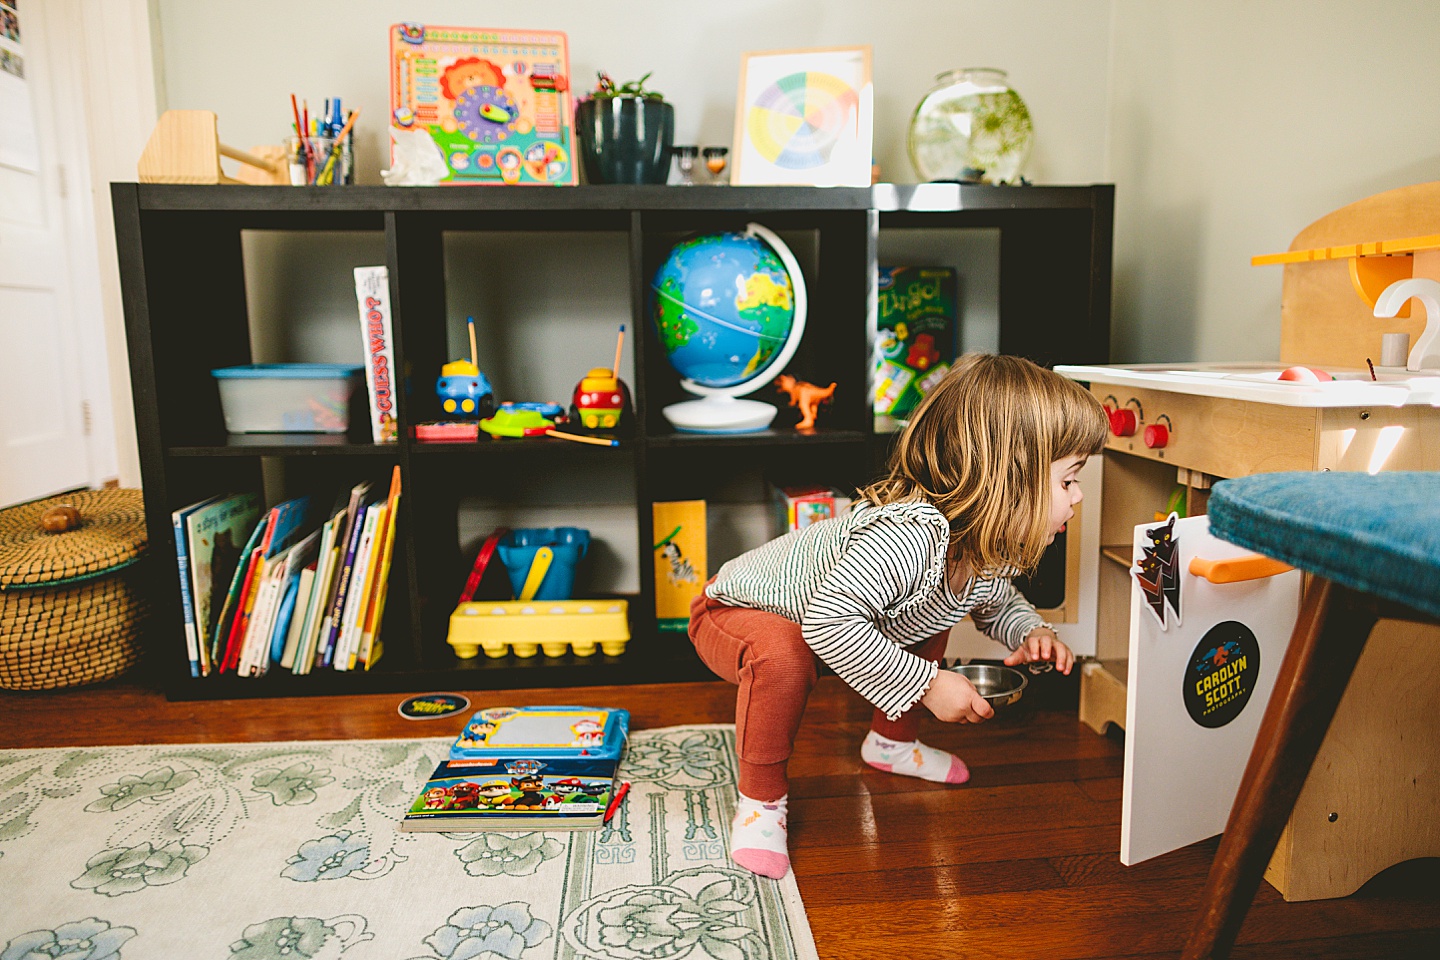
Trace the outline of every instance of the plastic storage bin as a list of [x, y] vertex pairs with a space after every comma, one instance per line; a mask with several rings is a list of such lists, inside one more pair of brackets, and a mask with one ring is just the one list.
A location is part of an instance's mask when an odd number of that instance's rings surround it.
[[358, 365], [312, 363], [289, 363], [285, 364], [252, 364], [211, 370], [218, 383], [226, 430], [231, 433], [343, 433], [348, 430], [350, 402], [363, 368]]

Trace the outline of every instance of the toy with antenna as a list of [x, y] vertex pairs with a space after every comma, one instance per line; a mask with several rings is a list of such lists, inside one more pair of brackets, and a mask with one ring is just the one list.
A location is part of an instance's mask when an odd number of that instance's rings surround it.
[[628, 417], [631, 399], [628, 387], [618, 376], [623, 347], [625, 327], [622, 323], [619, 329], [613, 366], [609, 368], [591, 368], [577, 385], [572, 396], [571, 422], [579, 428], [590, 431], [613, 431], [619, 429]]
[[447, 416], [469, 420], [486, 419], [494, 414], [495, 408], [493, 389], [488, 377], [479, 369], [474, 317], [467, 317], [470, 352], [469, 359], [459, 359], [443, 364], [435, 389], [442, 410]]

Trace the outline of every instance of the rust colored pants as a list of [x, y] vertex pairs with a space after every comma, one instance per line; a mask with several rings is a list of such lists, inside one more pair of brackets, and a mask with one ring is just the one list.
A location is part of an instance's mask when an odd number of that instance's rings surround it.
[[[702, 661], [720, 677], [738, 685], [736, 708], [736, 733], [740, 792], [753, 800], [772, 801], [788, 794], [787, 765], [809, 695], [816, 682], [819, 660], [803, 638], [800, 625], [784, 617], [752, 608], [728, 606], [701, 593], [691, 604], [689, 634]], [[872, 720], [872, 729], [886, 739], [904, 742], [918, 738], [919, 704], [893, 722], [877, 709]], [[908, 650], [930, 662], [938, 662], [946, 647], [948, 631], [943, 631]]]

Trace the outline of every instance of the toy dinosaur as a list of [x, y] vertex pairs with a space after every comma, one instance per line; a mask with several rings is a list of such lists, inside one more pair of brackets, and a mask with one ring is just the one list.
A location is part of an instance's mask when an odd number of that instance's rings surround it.
[[790, 398], [789, 406], [798, 407], [801, 413], [801, 420], [795, 425], [797, 430], [810, 430], [814, 428], [816, 414], [821, 403], [829, 402], [833, 396], [836, 386], [834, 382], [823, 388], [805, 381], [800, 381], [789, 375], [780, 375], [775, 381], [778, 391], [787, 394]]

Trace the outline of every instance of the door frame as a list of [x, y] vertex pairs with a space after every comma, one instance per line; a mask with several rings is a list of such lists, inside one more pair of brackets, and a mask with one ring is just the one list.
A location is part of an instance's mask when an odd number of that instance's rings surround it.
[[110, 200], [109, 182], [135, 180], [138, 159], [157, 119], [162, 82], [158, 68], [158, 16], [147, 0], [48, 0], [23, 7], [22, 27], [43, 46], [48, 98], [60, 115], [81, 117], [81, 124], [58, 124], [55, 160], [59, 166], [73, 309], [79, 342], [78, 361], [88, 422], [86, 438], [91, 486], [115, 482], [128, 488], [141, 486], [116, 246]]

